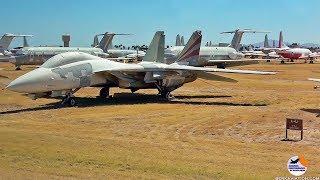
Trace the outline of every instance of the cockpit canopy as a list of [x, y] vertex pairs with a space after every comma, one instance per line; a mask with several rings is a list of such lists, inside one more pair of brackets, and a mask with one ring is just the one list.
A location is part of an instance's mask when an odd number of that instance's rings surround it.
[[65, 52], [67, 53], [62, 53], [54, 56], [48, 59], [41, 67], [48, 68], [53, 68], [64, 65], [72, 63], [86, 60], [95, 59], [99, 58], [99, 57], [91, 55], [86, 53], [78, 52]]

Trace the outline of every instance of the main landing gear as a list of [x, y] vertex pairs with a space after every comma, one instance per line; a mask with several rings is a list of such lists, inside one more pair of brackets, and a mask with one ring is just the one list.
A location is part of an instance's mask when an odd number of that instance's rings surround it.
[[15, 68], [16, 71], [21, 70], [21, 66], [20, 65], [16, 65]]
[[170, 93], [172, 92], [166, 91], [164, 91], [160, 92], [159, 90], [159, 95], [160, 97], [165, 99], [166, 100], [170, 101], [174, 99], [174, 96]]
[[164, 87], [163, 87], [158, 84], [162, 84], [160, 83], [155, 83], [156, 86], [159, 92], [159, 97], [163, 98], [168, 101], [170, 101], [174, 99], [174, 96], [171, 95], [171, 91], [170, 91]]
[[110, 89], [109, 87], [105, 87], [101, 88], [101, 89], [99, 93], [99, 97], [103, 99], [106, 99], [112, 97], [109, 95]]

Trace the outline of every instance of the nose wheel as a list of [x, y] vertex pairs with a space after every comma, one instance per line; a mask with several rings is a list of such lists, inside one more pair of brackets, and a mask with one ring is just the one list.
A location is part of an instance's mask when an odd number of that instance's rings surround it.
[[60, 107], [64, 107], [66, 106], [73, 107], [77, 105], [77, 103], [73, 94], [79, 90], [80, 90], [80, 87], [75, 89], [74, 90], [67, 93], [66, 94], [63, 98], [59, 106]]
[[64, 107], [67, 106], [72, 107], [76, 106], [77, 103], [74, 97], [69, 95], [68, 95], [64, 98], [63, 99], [61, 103], [60, 102], [60, 107]]

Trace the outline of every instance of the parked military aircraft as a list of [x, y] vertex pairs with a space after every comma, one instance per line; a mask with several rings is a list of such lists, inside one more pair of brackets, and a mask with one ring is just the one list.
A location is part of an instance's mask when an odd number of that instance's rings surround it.
[[[198, 64], [191, 64], [194, 66], [199, 66], [216, 65], [220, 68], [225, 68], [226, 61], [227, 62], [231, 62], [238, 63], [243, 62], [245, 61], [241, 60], [244, 56], [244, 54], [238, 51], [240, 47], [240, 43], [243, 35], [245, 33], [261, 33], [265, 31], [257, 31], [246, 29], [242, 30], [238, 29], [237, 30], [228, 32], [222, 32], [222, 34], [227, 33], [234, 33], [234, 36], [231, 43], [228, 47], [201, 47], [200, 52], [200, 60], [196, 63]], [[165, 50], [165, 56], [168, 62], [169, 63], [173, 62], [178, 55], [183, 50], [184, 46], [172, 46], [174, 47], [170, 47]], [[178, 42], [178, 38], [177, 36], [176, 43], [180, 44], [182, 44]]]
[[165, 37], [163, 31], [157, 31], [142, 62], [135, 64], [129, 64], [107, 60], [86, 53], [74, 52], [62, 53], [51, 58], [40, 67], [18, 78], [10, 83], [6, 88], [10, 90], [22, 93], [26, 93], [34, 99], [42, 97], [64, 97], [60, 105], [75, 105], [74, 93], [80, 89], [86, 87], [103, 87], [100, 91], [100, 97], [104, 98], [109, 97], [109, 88], [113, 87], [117, 87], [129, 89], [134, 92], [140, 89], [157, 89], [161, 97], [168, 99], [172, 99], [171, 92], [187, 83], [191, 82], [199, 78], [203, 78], [220, 81], [229, 81], [234, 82], [235, 80], [218, 75], [207, 73], [210, 72], [248, 74], [260, 74], [264, 75], [276, 73], [269, 72], [222, 69], [186, 66], [191, 62], [199, 58], [199, 54], [202, 36], [200, 31], [196, 31], [191, 37], [187, 44], [179, 56], [176, 62], [169, 64], [164, 64], [164, 55]]

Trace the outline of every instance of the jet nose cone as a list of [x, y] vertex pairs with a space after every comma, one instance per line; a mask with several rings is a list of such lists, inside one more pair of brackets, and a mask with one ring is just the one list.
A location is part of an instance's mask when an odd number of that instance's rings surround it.
[[50, 75], [50, 71], [45, 69], [40, 68], [35, 70], [34, 70], [22, 76], [21, 76], [10, 83], [6, 88], [12, 91], [23, 93], [34, 93], [43, 91], [45, 87], [45, 82], [48, 82], [48, 79]]
[[16, 79], [9, 84], [6, 88], [7, 89], [12, 90], [10, 91], [21, 92], [26, 92], [28, 90], [27, 83], [28, 85], [28, 81], [27, 79], [23, 77], [20, 77]]

